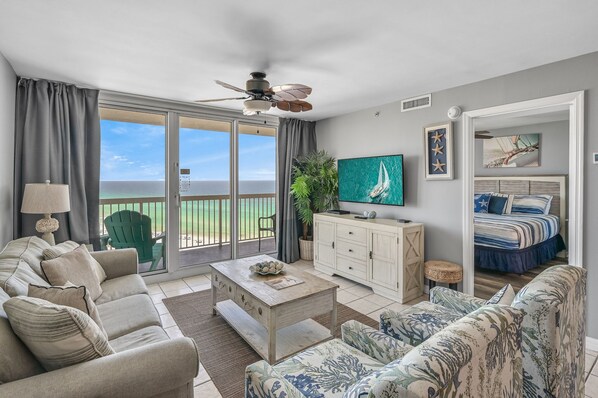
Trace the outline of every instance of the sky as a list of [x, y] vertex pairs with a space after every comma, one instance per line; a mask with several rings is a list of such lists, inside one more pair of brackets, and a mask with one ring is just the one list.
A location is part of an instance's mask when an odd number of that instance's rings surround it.
[[[156, 181], [165, 179], [165, 127], [107, 120], [101, 120], [102, 143], [101, 148], [101, 181]], [[180, 168], [191, 168], [191, 180], [228, 180], [230, 171], [230, 133], [182, 128], [180, 132]], [[239, 180], [275, 180], [275, 137], [267, 136], [240, 134], [239, 139]]]

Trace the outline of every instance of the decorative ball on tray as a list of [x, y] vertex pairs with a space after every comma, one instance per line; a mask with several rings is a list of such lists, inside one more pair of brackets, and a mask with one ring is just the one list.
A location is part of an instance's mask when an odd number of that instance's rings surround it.
[[276, 261], [263, 261], [253, 265], [249, 268], [251, 271], [261, 275], [276, 275], [283, 271], [284, 264]]

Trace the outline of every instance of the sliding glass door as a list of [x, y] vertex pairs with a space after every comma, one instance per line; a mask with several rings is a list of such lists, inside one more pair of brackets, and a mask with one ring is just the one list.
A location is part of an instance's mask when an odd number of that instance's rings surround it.
[[103, 250], [123, 248], [137, 248], [141, 273], [159, 272], [167, 269], [166, 254], [167, 213], [165, 204], [166, 180], [165, 164], [166, 144], [166, 115], [162, 113], [154, 113], [123, 109], [101, 108], [101, 141], [100, 190], [100, 217], [101, 245]]
[[180, 116], [179, 121], [179, 183], [180, 199], [179, 224], [179, 263], [181, 267], [231, 259], [232, 254], [231, 235], [231, 144], [232, 122], [201, 118]]
[[126, 247], [137, 248], [141, 262], [140, 273], [176, 271], [182, 268], [263, 253], [274, 253], [276, 249], [275, 233], [276, 223], [276, 127], [267, 124], [260, 125], [225, 117], [214, 118], [169, 110], [128, 109], [105, 106], [100, 109], [102, 138], [100, 226], [102, 231], [102, 248], [107, 250]]
[[271, 253], [276, 251], [275, 233], [276, 223], [276, 200], [275, 195], [276, 183], [276, 129], [272, 127], [246, 124], [240, 123], [238, 127], [237, 143], [238, 151], [238, 221], [237, 236], [239, 257], [243, 257], [263, 253]]

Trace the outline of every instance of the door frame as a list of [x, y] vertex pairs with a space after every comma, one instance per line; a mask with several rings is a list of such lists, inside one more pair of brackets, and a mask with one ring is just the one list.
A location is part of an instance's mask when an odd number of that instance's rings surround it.
[[584, 197], [583, 189], [584, 173], [584, 91], [578, 91], [569, 93], [481, 109], [464, 112], [462, 117], [463, 123], [463, 189], [464, 193], [463, 208], [463, 266], [464, 274], [463, 289], [465, 293], [474, 295], [474, 235], [473, 212], [474, 179], [475, 175], [475, 120], [505, 115], [554, 109], [569, 109], [569, 164], [568, 211], [569, 217], [568, 232], [569, 264], [579, 266], [583, 265], [583, 219]]

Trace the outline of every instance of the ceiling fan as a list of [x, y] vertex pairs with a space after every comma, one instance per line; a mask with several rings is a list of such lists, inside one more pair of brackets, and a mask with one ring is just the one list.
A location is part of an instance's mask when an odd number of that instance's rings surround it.
[[274, 107], [284, 111], [297, 112], [303, 112], [312, 110], [312, 105], [304, 100], [312, 91], [311, 87], [300, 84], [287, 84], [270, 87], [270, 83], [266, 80], [266, 74], [262, 72], [250, 72], [251, 79], [247, 80], [245, 89], [240, 88], [218, 80], [214, 81], [221, 86], [247, 95], [243, 97], [236, 97], [215, 99], [201, 100], [194, 101], [200, 103], [230, 100], [245, 100], [243, 114], [246, 115], [257, 115], [267, 111]]
[[488, 131], [482, 130], [484, 131], [475, 131], [475, 139], [490, 139], [495, 138], [489, 134], [492, 132]]

